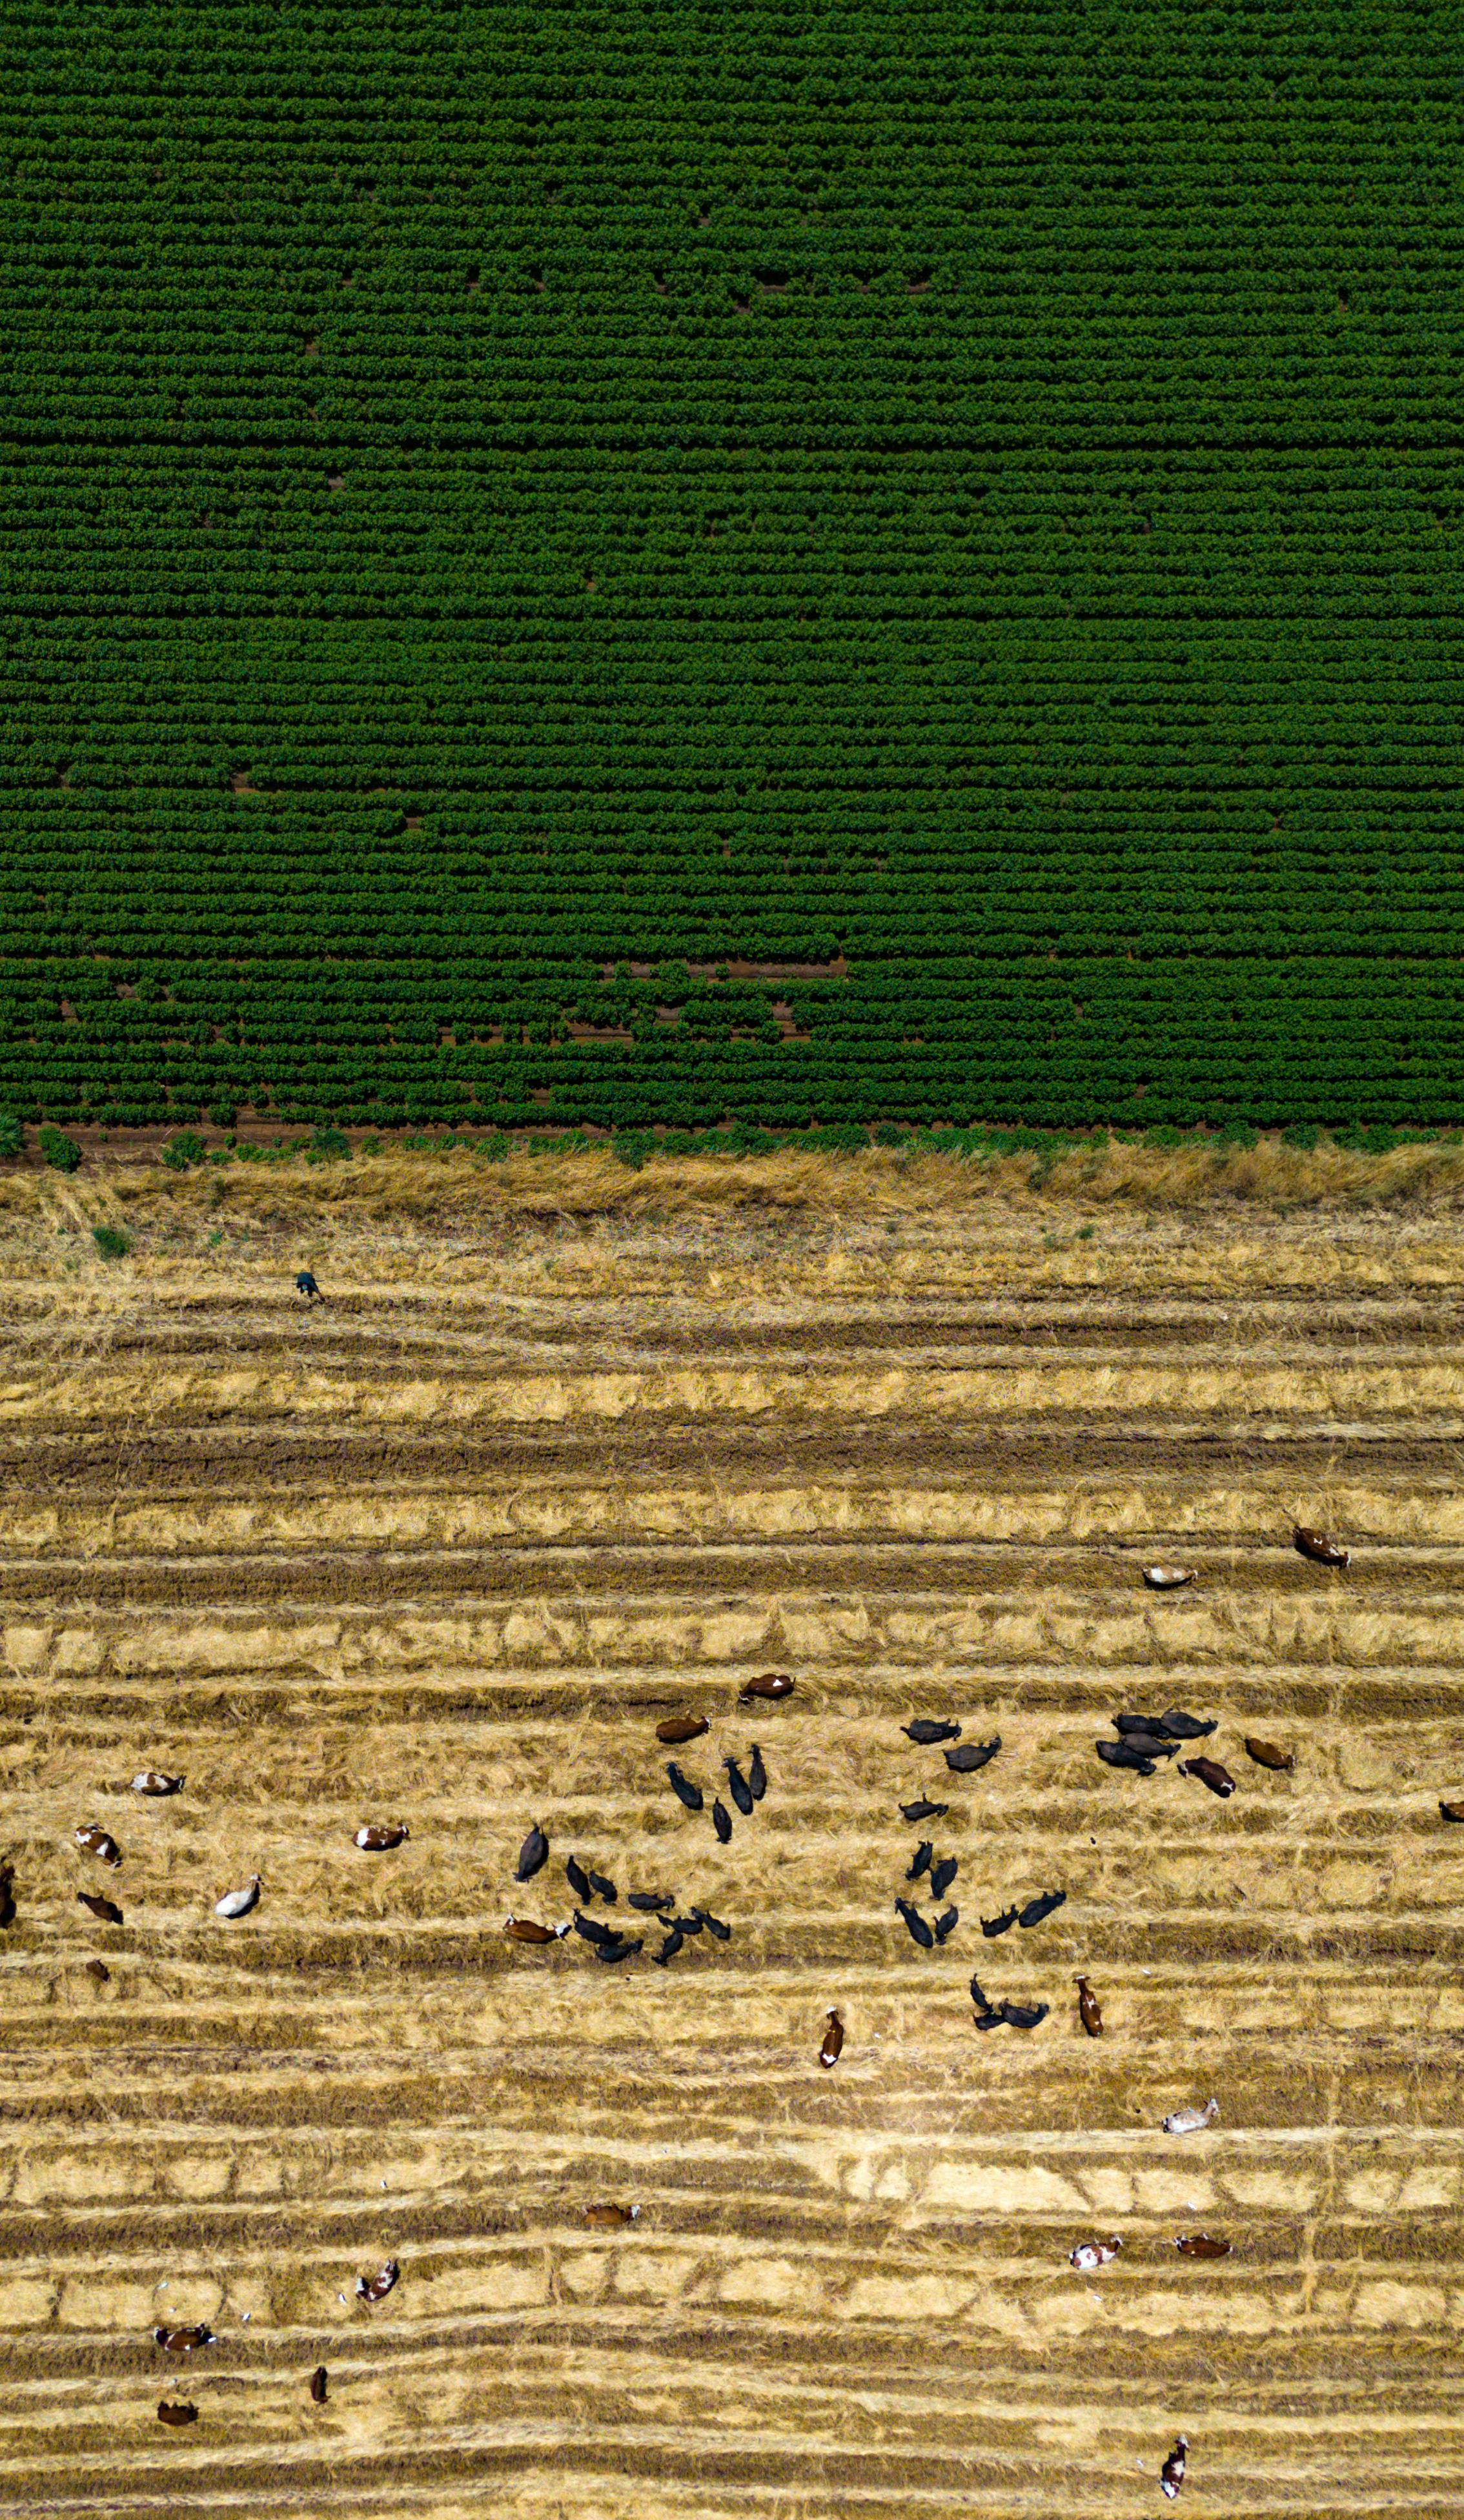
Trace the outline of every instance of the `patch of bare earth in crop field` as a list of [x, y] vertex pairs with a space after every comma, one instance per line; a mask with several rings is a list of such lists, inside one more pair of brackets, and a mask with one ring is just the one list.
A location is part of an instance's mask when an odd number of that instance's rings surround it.
[[[0, 2056], [0, 2501], [15, 2511], [528, 2514], [567, 2520], [1150, 2512], [1176, 2433], [1190, 2442], [1185, 2502], [1214, 2514], [1455, 2512], [1464, 2500], [1464, 2163], [1458, 2138], [1464, 1841], [1438, 1804], [1464, 1791], [1464, 1231], [1446, 1215], [1105, 1210], [987, 1197], [655, 1211], [457, 1192], [446, 1216], [249, 1183], [226, 1204], [119, 1184], [135, 1255], [110, 1269], [90, 1254], [86, 1181], [11, 1202], [0, 1242], [3, 1846], [15, 1868]], [[665, 1889], [728, 1921], [670, 1961], [600, 1965], [585, 1940], [515, 1945], [503, 1918], [569, 1919], [571, 1854], [630, 1889]], [[1098, 1764], [1116, 1709], [1213, 1714], [1229, 1800], [1166, 1763], [1151, 1779]], [[893, 1908], [919, 1838], [959, 1857], [952, 1938], [919, 1950]], [[900, 1732], [923, 1713], [1003, 1747], [969, 1777]], [[757, 1741], [767, 1795], [718, 1845], [709, 1806]], [[971, 1971], [992, 1996], [1051, 2006], [1036, 2029], [973, 2030]], [[1043, 1924], [984, 1940], [979, 1921], [1052, 1887], [1068, 1899]], [[1293, 1553], [1299, 1516], [1351, 1543], [1345, 1575]], [[739, 1685], [771, 1668], [797, 1678], [787, 1702], [740, 1707]], [[175, 2361], [150, 2331], [202, 2319], [218, 2341]], [[1175, 1557], [1199, 1570], [1186, 1592], [1146, 1593], [1140, 1566]], [[395, 1852], [358, 1853], [356, 1828], [401, 1818], [412, 1834]], [[712, 1730], [672, 1753], [654, 1728], [685, 1707]], [[532, 1822], [553, 1850], [532, 1882], [511, 1877]], [[213, 1903], [259, 1873], [259, 1907], [231, 1924]], [[1215, 2095], [1217, 2120], [1179, 2138], [1161, 2119]], [[148, 1766], [185, 1776], [167, 1800], [124, 1789]], [[73, 1844], [88, 1822], [116, 1836], [117, 1870]], [[668, 1756], [708, 1791], [697, 1816], [667, 1786]], [[1254, 1764], [1247, 1733], [1295, 1751], [1294, 1774]], [[353, 2286], [392, 2257], [401, 2280], [373, 2306]], [[1081, 2274], [1068, 2253], [1114, 2234], [1122, 2254]], [[1076, 1972], [1102, 2003], [1101, 2039], [1078, 2024]], [[830, 2006], [847, 2034], [831, 2072], [817, 2058]], [[897, 1807], [925, 1791], [949, 1813], [907, 1826]], [[1217, 2262], [1175, 2250], [1197, 2230], [1233, 2244]], [[308, 1312], [291, 1282], [306, 1262], [330, 1299]], [[585, 2217], [606, 2201], [640, 2208], [621, 2229]]]

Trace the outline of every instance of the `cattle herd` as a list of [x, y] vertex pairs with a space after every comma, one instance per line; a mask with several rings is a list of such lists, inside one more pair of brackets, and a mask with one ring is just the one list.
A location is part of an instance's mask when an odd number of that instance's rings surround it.
[[[607, 1873], [572, 1852], [563, 1867], [574, 1907], [569, 1919], [551, 1922], [511, 1912], [503, 1930], [515, 1945], [557, 1945], [575, 1935], [603, 1966], [620, 1966], [642, 1954], [645, 1939], [615, 1922], [620, 1888]], [[1214, 1734], [1217, 1722], [1174, 1707], [1160, 1715], [1122, 1710], [1113, 1718], [1113, 1737], [1095, 1741], [1096, 1756], [1105, 1766], [1149, 1778], [1183, 1745]], [[959, 1857], [921, 1837], [903, 1878], [913, 1897], [895, 1894], [893, 1906], [915, 1943], [926, 1952], [943, 1946], [960, 1924], [960, 1910], [946, 1899], [959, 1873]], [[663, 1937], [649, 1958], [667, 1967], [694, 1935], [728, 1943], [735, 1929], [704, 1906], [662, 1886], [629, 1889], [625, 1906]], [[1000, 1753], [1001, 1737], [965, 1744], [958, 1718], [917, 1715], [901, 1730], [921, 1749], [940, 1747], [949, 1772], [969, 1776]], [[719, 1756], [733, 1808], [743, 1822], [755, 1822], [770, 1781], [762, 1749], [755, 1741]], [[1049, 2003], [988, 1994], [977, 1973], [969, 1981], [976, 2030], [1029, 2032], [1049, 2016]], [[1067, 1902], [1064, 1889], [1046, 1889], [1012, 1901], [980, 1925], [984, 1940], [1035, 1929]], [[162, 2356], [189, 2359], [217, 2341], [206, 2323], [155, 2327], [152, 2341]], [[543, 1874], [553, 1853], [547, 1831], [535, 1821], [520, 1847], [514, 1879], [523, 1886]], [[1298, 1525], [1293, 1544], [1305, 1559], [1332, 1570], [1347, 1569], [1350, 1553], [1322, 1532]], [[771, 1672], [752, 1676], [741, 1688], [739, 1706], [773, 1705], [795, 1694], [793, 1676]], [[1176, 1768], [1224, 1800], [1237, 1790], [1236, 1779], [1217, 1759], [1194, 1753]], [[74, 1846], [115, 1873], [123, 1853], [110, 1830], [90, 1822], [74, 1828]], [[409, 1839], [405, 1821], [363, 1823], [351, 1841], [364, 1854], [388, 1854]], [[685, 1748], [712, 1730], [707, 1716], [685, 1711], [656, 1727], [659, 1745]], [[1171, 2111], [1161, 2123], [1170, 2137], [1196, 2135], [1215, 2121], [1219, 2104], [1214, 2097]], [[1069, 2264], [1085, 2275], [1114, 2262], [1124, 2243], [1114, 2235], [1082, 2242], [1071, 2251]], [[664, 1763], [667, 1782], [689, 1815], [705, 1814], [708, 1790], [674, 1759]], [[376, 2272], [357, 2276], [354, 2296], [368, 2307], [384, 2301], [399, 2280], [399, 2263], [389, 2258]], [[846, 2022], [837, 2006], [828, 2010], [817, 2054], [818, 2067], [832, 2072], [846, 2051]], [[117, 1790], [167, 1798], [183, 1792], [186, 1778], [148, 1767]], [[1084, 1974], [1075, 1977], [1077, 2025], [1089, 2039], [1104, 2035], [1101, 2002]], [[585, 2208], [585, 2222], [597, 2228], [625, 2228], [639, 2219], [640, 2205], [602, 2200]], [[1230, 2239], [1185, 2230], [1171, 2244], [1188, 2259], [1220, 2260], [1231, 2254]], [[1242, 1747], [1251, 1761], [1271, 1771], [1291, 1772], [1295, 1753], [1266, 1739], [1245, 1734]], [[219, 1897], [213, 1913], [230, 1922], [248, 1915], [259, 1903], [263, 1878]], [[1159, 2469], [1162, 2492], [1172, 2499], [1184, 2484], [1188, 2443], [1180, 2436]], [[1195, 1569], [1158, 1564], [1141, 1570], [1151, 1591], [1169, 1593], [1195, 1582]], [[898, 1808], [910, 1825], [943, 1820], [950, 1806], [922, 1792]], [[101, 1923], [121, 1924], [123, 1909], [106, 1895], [82, 1890], [78, 1903]], [[158, 2419], [174, 2428], [197, 2420], [197, 2406], [163, 2399]], [[0, 1867], [0, 1923], [16, 1913], [13, 1867]], [[733, 1834], [733, 1817], [717, 1793], [709, 1815], [719, 1844]], [[328, 2370], [320, 2365], [308, 2380], [309, 2401], [319, 2408], [328, 2401]], [[1448, 1821], [1464, 1821], [1464, 1801], [1441, 1802], [1441, 1813]], [[86, 1963], [98, 1982], [110, 1976], [104, 1961]], [[927, 1917], [918, 1903], [925, 1896], [936, 1912]]]

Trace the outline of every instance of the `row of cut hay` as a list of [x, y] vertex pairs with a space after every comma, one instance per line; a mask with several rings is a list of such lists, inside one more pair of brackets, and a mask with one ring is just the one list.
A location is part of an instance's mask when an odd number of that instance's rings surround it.
[[[1048, 1157], [1025, 1152], [980, 1160], [934, 1152], [879, 1149], [834, 1154], [790, 1147], [757, 1156], [654, 1156], [637, 1170], [605, 1148], [517, 1154], [491, 1164], [462, 1147], [433, 1155], [391, 1153], [310, 1167], [217, 1166], [176, 1176], [153, 1164], [106, 1167], [106, 1186], [128, 1212], [252, 1214], [284, 1222], [303, 1214], [348, 1210], [367, 1217], [428, 1217], [444, 1211], [485, 1219], [688, 1216], [738, 1209], [815, 1210], [837, 1218], [943, 1217], [1007, 1201], [1052, 1217], [1094, 1216], [1116, 1201], [1186, 1208], [1403, 1205], [1439, 1211], [1464, 1200], [1464, 1146], [1423, 1144], [1373, 1156], [1326, 1144], [1309, 1152], [1267, 1139], [1251, 1148], [1189, 1146], [1171, 1151], [1117, 1142]], [[0, 1206], [26, 1213], [51, 1188], [36, 1175], [15, 1175], [0, 1184]]]

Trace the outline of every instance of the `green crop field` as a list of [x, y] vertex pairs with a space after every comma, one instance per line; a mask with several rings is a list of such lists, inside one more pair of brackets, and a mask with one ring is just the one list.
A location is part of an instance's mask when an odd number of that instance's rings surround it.
[[955, 5], [369, 7], [17, 4], [0, 44], [4, 158], [0, 1109], [116, 1126], [255, 1113], [363, 1125], [951, 1123], [1445, 1122], [1464, 1117], [1459, 358], [1464, 22], [1431, 6]]

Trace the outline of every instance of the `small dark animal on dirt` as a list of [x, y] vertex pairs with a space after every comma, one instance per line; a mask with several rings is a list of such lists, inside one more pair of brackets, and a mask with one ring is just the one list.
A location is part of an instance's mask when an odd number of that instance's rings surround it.
[[752, 1791], [735, 1761], [729, 1757], [724, 1762], [727, 1774], [729, 1789], [734, 1806], [745, 1817], [752, 1817], [755, 1806]]
[[1044, 1893], [1030, 1901], [1018, 1912], [1018, 1922], [1021, 1927], [1028, 1928], [1034, 1926], [1042, 1921], [1066, 1901], [1066, 1891], [1056, 1890]]
[[663, 1721], [657, 1728], [657, 1740], [666, 1746], [678, 1745], [702, 1736], [709, 1731], [709, 1721], [704, 1717], [682, 1716]]
[[1244, 1749], [1253, 1762], [1272, 1771], [1291, 1772], [1295, 1770], [1295, 1755], [1267, 1740], [1254, 1736], [1244, 1736]]
[[656, 1964], [664, 1966], [678, 1954], [684, 1949], [684, 1936], [680, 1931], [672, 1929], [665, 1937], [659, 1951], [653, 1954], [652, 1958]]
[[721, 1844], [729, 1843], [732, 1832], [732, 1818], [719, 1798], [713, 1801], [711, 1816], [715, 1834]]
[[971, 1998], [976, 2011], [975, 2027], [984, 2032], [1003, 2025], [1023, 2030], [1032, 2029], [1048, 2016], [1049, 2007], [1043, 2004], [1022, 2005], [1009, 1999], [996, 2002], [987, 1996], [975, 1974], [970, 1983]]
[[1122, 2247], [1121, 2239], [1116, 2236], [1109, 2239], [1080, 2244], [1070, 2253], [1070, 2264], [1080, 2271], [1090, 2271], [1112, 2263]]
[[374, 2276], [358, 2276], [354, 2286], [356, 2297], [373, 2305], [385, 2298], [398, 2281], [400, 2270], [397, 2261], [388, 2260]]
[[1180, 2436], [1163, 2465], [1160, 2478], [1162, 2491], [1168, 2499], [1176, 2498], [1184, 2481], [1186, 2469], [1187, 2438]]
[[994, 1736], [989, 1742], [976, 1744], [964, 1744], [954, 1749], [946, 1749], [943, 1754], [946, 1766], [953, 1773], [965, 1775], [977, 1772], [994, 1759], [1002, 1745], [1000, 1736]]
[[740, 1693], [741, 1701], [757, 1700], [780, 1700], [792, 1694], [795, 1684], [790, 1675], [778, 1673], [770, 1673], [753, 1677], [744, 1686]]
[[1447, 1822], [1464, 1822], [1464, 1800], [1441, 1800], [1439, 1806], [1441, 1817]]
[[1156, 1773], [1154, 1757], [1135, 1749], [1128, 1740], [1113, 1741], [1099, 1739], [1094, 1743], [1098, 1758], [1109, 1767], [1126, 1770], [1151, 1778]]
[[91, 1959], [86, 1964], [86, 1973], [100, 1984], [105, 1984], [111, 1982], [111, 1973], [100, 1959]]
[[102, 1895], [82, 1892], [76, 1894], [77, 1899], [98, 1920], [118, 1925], [123, 1922], [123, 1912], [117, 1904]]
[[993, 1919], [981, 1919], [983, 1935], [988, 1939], [993, 1939], [1009, 1930], [1018, 1922], [1018, 1911], [1014, 1905]]
[[328, 2372], [326, 2366], [317, 2366], [310, 2379], [309, 2392], [312, 2402], [317, 2406], [323, 2406], [327, 2403], [328, 2389]]
[[615, 1965], [642, 1951], [643, 1945], [640, 1939], [632, 1940], [618, 1939], [612, 1942], [598, 1943], [593, 1947], [596, 1959], [608, 1965]]
[[1172, 1709], [1166, 1712], [1157, 1730], [1173, 1739], [1190, 1740], [1199, 1739], [1212, 1734], [1217, 1728], [1217, 1719], [1200, 1719], [1182, 1710]]
[[685, 1936], [698, 1934], [703, 1930], [704, 1920], [699, 1912], [694, 1911], [686, 1916], [673, 1916], [666, 1920], [669, 1929]]
[[1078, 2007], [1081, 2024], [1088, 2037], [1098, 2038], [1104, 2032], [1101, 2009], [1085, 1976], [1078, 1976], [1075, 1981], [1078, 1991]]
[[1236, 1790], [1236, 1781], [1222, 1764], [1207, 1757], [1197, 1757], [1179, 1763], [1178, 1773], [1196, 1778], [1220, 1798], [1227, 1798]]
[[758, 1744], [753, 1743], [749, 1771], [749, 1785], [754, 1801], [760, 1801], [765, 1793], [767, 1780], [765, 1769]]
[[958, 1874], [958, 1859], [953, 1856], [947, 1856], [933, 1864], [931, 1870], [931, 1890], [934, 1897], [942, 1897]]
[[[633, 1892], [628, 1895], [628, 1903], [631, 1908], [648, 1912], [663, 1912], [673, 1907], [676, 1903], [670, 1894], [657, 1893]], [[573, 1884], [572, 1875], [572, 1886], [578, 1886]], [[587, 1891], [579, 1895], [587, 1895]]]
[[934, 1845], [932, 1841], [921, 1841], [917, 1847], [911, 1865], [907, 1870], [905, 1877], [907, 1881], [915, 1881], [929, 1869], [934, 1853]]
[[612, 2201], [589, 2204], [583, 2210], [583, 2219], [590, 2227], [600, 2228], [626, 2228], [639, 2219], [641, 2210], [640, 2205], [626, 2206]]
[[6, 1928], [14, 1923], [17, 1912], [14, 1883], [14, 1867], [7, 1861], [0, 1863], [0, 1928]]
[[1134, 1757], [1151, 1761], [1175, 1757], [1181, 1746], [1180, 1742], [1165, 1734], [1130, 1732], [1123, 1735], [1120, 1746]]
[[550, 1845], [540, 1826], [535, 1823], [524, 1841], [519, 1854], [515, 1877], [519, 1882], [526, 1882], [534, 1876], [547, 1861]]
[[535, 1945], [549, 1944], [564, 1938], [570, 1930], [568, 1925], [552, 1928], [531, 1919], [510, 1915], [505, 1922], [504, 1931], [508, 1937], [522, 1943]]
[[716, 1939], [725, 1942], [730, 1940], [732, 1931], [730, 1926], [708, 1912], [699, 1908], [693, 1911], [694, 1914]]
[[894, 1903], [897, 1911], [903, 1918], [912, 1937], [921, 1948], [929, 1950], [934, 1948], [934, 1936], [930, 1926], [916, 1909], [902, 1899], [897, 1898]]
[[1178, 2252], [1193, 2259], [1211, 2261], [1223, 2259], [1231, 2254], [1232, 2244], [1227, 2240], [1214, 2238], [1203, 2233], [1178, 2235], [1174, 2244]]
[[970, 1984], [971, 1998], [978, 2016], [976, 2026], [984, 2030], [1005, 2025], [1020, 2029], [1031, 2029], [1047, 2016], [1050, 2007], [1044, 2005], [1025, 2006], [1008, 2000], [997, 2002], [987, 1996], [977, 1975], [973, 1975]]
[[911, 1803], [900, 1806], [902, 1816], [907, 1822], [914, 1824], [926, 1819], [945, 1816], [949, 1809], [948, 1805], [921, 1798]]
[[1171, 2112], [1161, 2122], [1165, 2132], [1177, 2136], [1188, 2135], [1206, 2129], [1218, 2114], [1218, 2102], [1212, 2095], [1203, 2107], [1198, 2105], [1186, 2105]]
[[572, 1857], [566, 1862], [566, 1875], [570, 1886], [578, 1900], [587, 1901], [592, 1895], [588, 1876], [575, 1858]]
[[1350, 1552], [1329, 1535], [1309, 1526], [1299, 1525], [1294, 1528], [1293, 1540], [1296, 1551], [1308, 1560], [1330, 1568], [1346, 1569], [1350, 1564]]
[[297, 1291], [306, 1299], [307, 1303], [324, 1299], [312, 1273], [306, 1269], [297, 1273], [295, 1282]]
[[948, 1720], [920, 1718], [901, 1728], [911, 1740], [922, 1747], [958, 1739], [962, 1729], [960, 1723]]
[[118, 1868], [122, 1860], [120, 1851], [112, 1836], [99, 1826], [93, 1824], [77, 1827], [74, 1832], [75, 1844], [84, 1851], [95, 1855], [111, 1868]]
[[844, 2026], [837, 2010], [831, 2009], [827, 2015], [825, 2031], [818, 2061], [823, 2068], [832, 2068], [842, 2052], [845, 2035]]
[[694, 1812], [700, 1812], [704, 1807], [705, 1798], [701, 1790], [686, 1778], [675, 1762], [668, 1762], [666, 1766], [666, 1774], [674, 1791], [685, 1807]]
[[217, 2341], [212, 2330], [204, 2322], [170, 2327], [159, 2325], [153, 2331], [153, 2340], [160, 2349], [173, 2354], [192, 2353]]
[[597, 1945], [617, 1942], [621, 1939], [617, 1929], [577, 1911], [572, 1918], [573, 1930], [583, 1938]]
[[605, 1876], [590, 1869], [587, 1876], [591, 1892], [598, 1896], [607, 1904], [618, 1904], [618, 1891], [616, 1885]]
[[935, 1920], [934, 1931], [937, 1944], [942, 1946], [959, 1921], [959, 1910], [952, 1906], [948, 1908]]
[[175, 2427], [184, 2426], [198, 2420], [198, 2408], [194, 2404], [163, 2401], [159, 2404], [157, 2411], [158, 2419], [164, 2424]]

